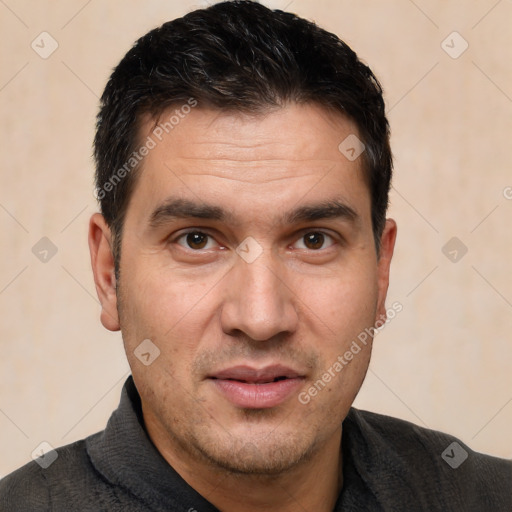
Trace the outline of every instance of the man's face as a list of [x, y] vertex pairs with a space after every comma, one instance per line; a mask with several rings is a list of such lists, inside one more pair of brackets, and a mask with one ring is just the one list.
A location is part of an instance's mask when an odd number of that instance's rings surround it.
[[[358, 133], [354, 124], [319, 107], [291, 105], [264, 116], [248, 116], [195, 108], [160, 140], [147, 156], [128, 207], [123, 231], [117, 301], [125, 349], [142, 402], [145, 420], [152, 435], [169, 440], [167, 450], [238, 472], [276, 472], [289, 469], [327, 443], [339, 442], [340, 426], [361, 385], [370, 361], [370, 342], [340, 371], [332, 371], [334, 363], [348, 351], [353, 341], [383, 313], [394, 236], [394, 223], [387, 221], [381, 258], [377, 258], [372, 229], [370, 196], [363, 177], [361, 157], [351, 162], [337, 147], [347, 136]], [[146, 341], [145, 359], [152, 362], [148, 366], [136, 357], [137, 346], [149, 338], [160, 354]], [[152, 134], [154, 119], [142, 125], [141, 140]], [[305, 393], [320, 380], [315, 394], [305, 401]], [[331, 368], [331, 379], [323, 376]]]

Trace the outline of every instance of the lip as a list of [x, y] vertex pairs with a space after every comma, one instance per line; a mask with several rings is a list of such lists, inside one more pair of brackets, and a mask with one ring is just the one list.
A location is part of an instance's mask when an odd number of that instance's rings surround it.
[[248, 366], [241, 365], [225, 369], [208, 376], [208, 379], [223, 396], [235, 406], [248, 409], [262, 409], [275, 407], [285, 402], [288, 397], [302, 385], [304, 378], [300, 373], [288, 367], [281, 365], [273, 365], [258, 369]]

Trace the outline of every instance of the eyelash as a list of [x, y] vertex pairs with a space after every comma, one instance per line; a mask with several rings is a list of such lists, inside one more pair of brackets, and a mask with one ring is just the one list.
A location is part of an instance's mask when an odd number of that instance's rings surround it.
[[[197, 229], [190, 229], [190, 230], [183, 232], [171, 240], [169, 241], [172, 243], [176, 243], [185, 249], [195, 253], [199, 253], [209, 249], [198, 249], [196, 250], [189, 247], [186, 247], [178, 243], [178, 241], [190, 234], [194, 233], [204, 235], [212, 239], [215, 239], [212, 235], [204, 231]], [[313, 252], [319, 252], [327, 249], [331, 246], [337, 244], [334, 236], [322, 230], [310, 230], [308, 231], [303, 231], [301, 236], [297, 240], [303, 239], [306, 235], [311, 234], [320, 234], [325, 237], [329, 238], [334, 242], [326, 248], [318, 249], [300, 249], [303, 250], [309, 250]]]

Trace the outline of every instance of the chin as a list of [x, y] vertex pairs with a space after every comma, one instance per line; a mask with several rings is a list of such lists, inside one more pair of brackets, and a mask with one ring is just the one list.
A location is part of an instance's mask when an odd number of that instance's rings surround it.
[[247, 475], [275, 476], [288, 471], [311, 459], [315, 451], [315, 442], [304, 434], [284, 432], [276, 435], [273, 430], [264, 435], [258, 434], [257, 438], [246, 435], [233, 436], [224, 431], [223, 439], [215, 439], [195, 438], [193, 444], [197, 450], [209, 463], [217, 469], [221, 469], [232, 474]]

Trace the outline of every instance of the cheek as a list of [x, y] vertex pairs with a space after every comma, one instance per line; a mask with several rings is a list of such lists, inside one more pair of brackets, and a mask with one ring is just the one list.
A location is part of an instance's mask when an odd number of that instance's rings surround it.
[[127, 258], [121, 262], [121, 280], [122, 302], [124, 309], [125, 321], [138, 324], [142, 327], [151, 330], [153, 335], [161, 334], [162, 320], [166, 323], [164, 329], [171, 329], [173, 322], [181, 315], [179, 298], [182, 292], [178, 283], [170, 283], [170, 272], [164, 268], [156, 268], [150, 257], [139, 257]]
[[205, 330], [205, 324], [212, 314], [208, 307], [208, 291], [213, 286], [203, 279], [186, 279], [178, 275], [171, 268], [155, 265], [148, 259], [141, 258], [137, 261], [126, 261], [122, 270], [120, 286], [120, 306], [121, 327], [128, 357], [144, 339], [149, 339], [160, 349], [159, 364], [172, 371], [189, 366], [197, 349], [197, 344]]
[[375, 320], [378, 293], [375, 273], [370, 266], [358, 268], [354, 265], [349, 272], [346, 267], [333, 275], [316, 280], [316, 287], [302, 280], [301, 287], [303, 291], [302, 300], [305, 306], [302, 313], [306, 340], [311, 335], [315, 344], [314, 348], [318, 355], [320, 363], [305, 393], [314, 398], [311, 410], [334, 403], [338, 404], [336, 410], [344, 414], [357, 394], [367, 370], [371, 353], [371, 339], [365, 330], [372, 326]]
[[323, 327], [334, 339], [334, 343], [338, 344], [349, 337], [356, 336], [365, 328], [373, 324], [377, 305], [378, 289], [374, 270], [368, 268], [364, 269], [354, 266], [352, 269], [342, 268], [329, 275], [321, 277], [317, 276], [313, 279], [302, 279], [296, 288], [300, 293], [300, 299], [306, 307], [303, 314], [310, 317], [311, 321]]

